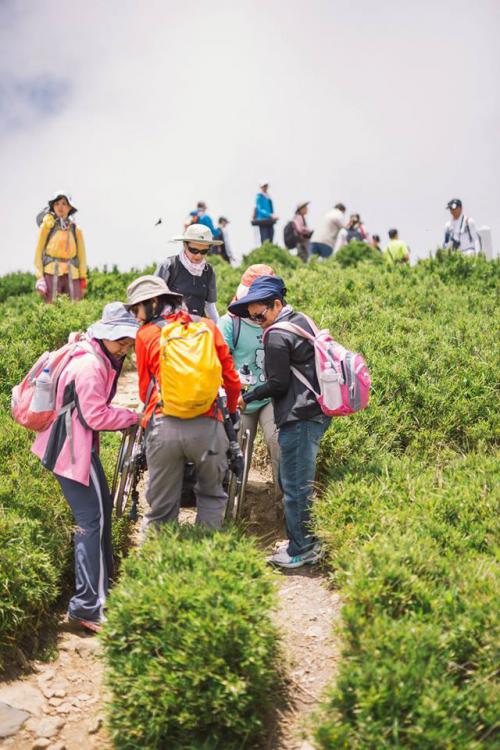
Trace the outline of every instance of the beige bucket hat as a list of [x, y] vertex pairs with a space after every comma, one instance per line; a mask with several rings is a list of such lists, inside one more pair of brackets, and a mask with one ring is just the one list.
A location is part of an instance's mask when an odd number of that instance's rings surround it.
[[168, 295], [168, 296], [182, 299], [183, 295], [170, 290], [165, 281], [160, 277], [153, 275], [144, 275], [133, 281], [127, 288], [127, 301], [124, 307], [128, 310], [133, 306], [139, 303], [155, 297]]
[[208, 226], [201, 224], [192, 224], [188, 226], [183, 235], [178, 235], [170, 241], [175, 242], [179, 241], [186, 242], [196, 242], [211, 245], [220, 245], [224, 243], [219, 240], [214, 240], [211, 230]]

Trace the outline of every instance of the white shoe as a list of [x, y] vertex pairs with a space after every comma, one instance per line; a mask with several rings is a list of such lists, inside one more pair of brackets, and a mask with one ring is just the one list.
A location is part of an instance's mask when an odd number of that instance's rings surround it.
[[320, 548], [316, 549], [316, 545], [310, 550], [299, 555], [294, 556], [290, 556], [287, 551], [288, 544], [278, 549], [279, 550], [272, 555], [267, 558], [267, 563], [280, 567], [289, 569], [301, 567], [301, 566], [315, 564], [321, 557]]

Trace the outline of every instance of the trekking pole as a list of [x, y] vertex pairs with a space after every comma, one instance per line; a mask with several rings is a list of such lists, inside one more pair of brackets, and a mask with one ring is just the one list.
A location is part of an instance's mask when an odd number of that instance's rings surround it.
[[155, 385], [154, 378], [151, 378], [146, 397], [145, 403], [139, 418], [139, 422], [126, 430], [123, 434], [122, 440], [116, 463], [111, 493], [117, 517], [121, 517], [130, 497], [131, 505], [129, 513], [130, 520], [135, 521], [138, 517], [138, 507], [139, 493], [137, 488], [142, 475], [147, 469], [147, 464], [145, 450], [145, 431], [142, 422]]
[[237, 434], [237, 429], [233, 423], [227, 408], [227, 404], [223, 393], [219, 392], [217, 400], [217, 404], [222, 413], [224, 426], [229, 442], [228, 456], [229, 460], [229, 469], [231, 473], [228, 490], [228, 504], [226, 512], [226, 517], [230, 517], [235, 520], [240, 514], [248, 472], [249, 446], [249, 430], [246, 431], [242, 441], [244, 450], [238, 441]]

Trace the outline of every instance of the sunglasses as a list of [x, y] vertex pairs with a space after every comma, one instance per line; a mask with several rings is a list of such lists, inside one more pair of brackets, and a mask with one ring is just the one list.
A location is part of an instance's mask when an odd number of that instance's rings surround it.
[[274, 307], [274, 301], [271, 305], [267, 305], [265, 309], [260, 313], [255, 314], [253, 315], [249, 315], [249, 319], [253, 321], [254, 322], [259, 322], [257, 323], [263, 322], [266, 320], [267, 312]]
[[197, 255], [205, 255], [209, 253], [210, 247], [208, 247], [204, 249], [197, 249], [192, 247], [188, 245], [188, 249], [190, 253]]

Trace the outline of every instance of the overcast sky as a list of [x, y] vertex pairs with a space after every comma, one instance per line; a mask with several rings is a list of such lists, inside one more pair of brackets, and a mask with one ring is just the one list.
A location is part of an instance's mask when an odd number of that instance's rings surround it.
[[[0, 272], [31, 268], [37, 236], [35, 216], [55, 190], [68, 190], [76, 203], [91, 265], [140, 266], [174, 252], [168, 240], [182, 228], [183, 219], [200, 198], [205, 200], [213, 217], [229, 216], [233, 248], [241, 255], [256, 245], [250, 220], [259, 181], [268, 177], [277, 214], [288, 221], [298, 201], [311, 200], [310, 223], [312, 227], [335, 202], [344, 201], [349, 212], [358, 210], [368, 230], [383, 235], [395, 225], [416, 256], [425, 256], [442, 239], [446, 201], [458, 196], [479, 225], [490, 224], [496, 249], [500, 246], [500, 153], [499, 52], [500, 0], [357, 0], [308, 0], [216, 0], [110, 1], [0, 0], [0, 181], [1, 249]], [[276, 232], [281, 241], [284, 220]], [[161, 215], [164, 224], [152, 226]]]

